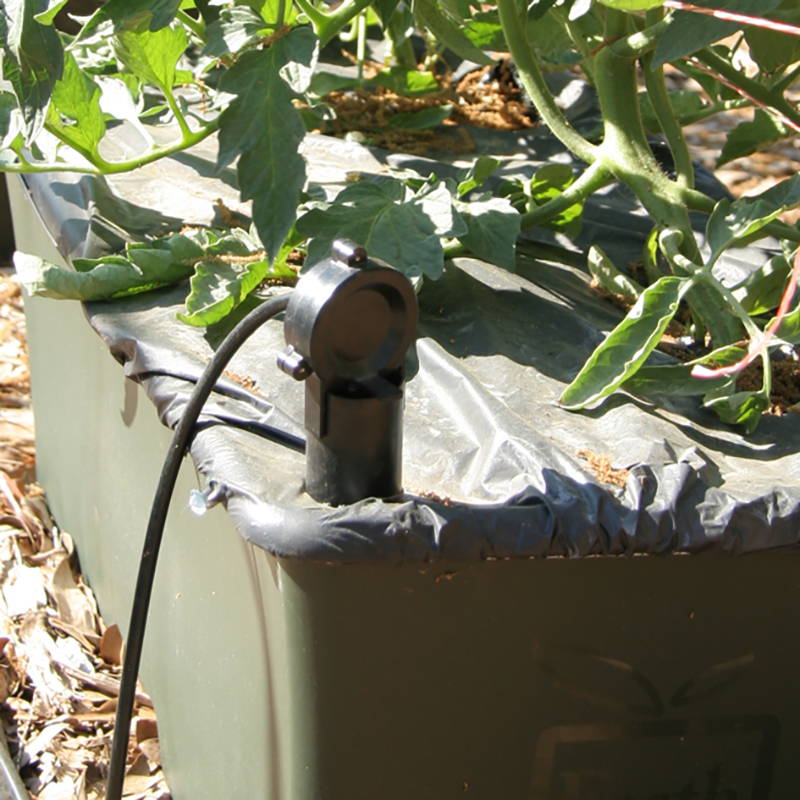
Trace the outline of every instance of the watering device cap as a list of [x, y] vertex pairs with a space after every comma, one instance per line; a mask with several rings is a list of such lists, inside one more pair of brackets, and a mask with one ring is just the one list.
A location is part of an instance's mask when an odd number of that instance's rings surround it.
[[415, 293], [408, 279], [395, 269], [369, 258], [363, 247], [343, 238], [333, 243], [331, 255], [305, 272], [293, 292], [285, 314], [284, 333], [288, 348], [278, 359], [279, 367], [296, 379], [306, 381], [305, 411], [306, 445], [306, 490], [315, 500], [336, 505], [355, 502], [366, 497], [389, 498], [401, 493], [402, 415], [405, 353], [414, 338], [418, 313]]

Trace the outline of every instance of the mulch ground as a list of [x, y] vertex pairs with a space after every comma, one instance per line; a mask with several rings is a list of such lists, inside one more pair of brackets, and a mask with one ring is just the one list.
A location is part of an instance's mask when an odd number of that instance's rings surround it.
[[[117, 625], [106, 625], [98, 612], [95, 598], [77, 571], [74, 545], [70, 533], [60, 530], [48, 512], [44, 494], [34, 479], [35, 455], [24, 319], [20, 291], [12, 275], [0, 271], [0, 716], [8, 746], [23, 781], [34, 800], [100, 800], [105, 794], [104, 786], [120, 679], [122, 642]], [[142, 690], [137, 700], [124, 796], [130, 800], [166, 800], [169, 796], [160, 765], [156, 718], [149, 698]]]

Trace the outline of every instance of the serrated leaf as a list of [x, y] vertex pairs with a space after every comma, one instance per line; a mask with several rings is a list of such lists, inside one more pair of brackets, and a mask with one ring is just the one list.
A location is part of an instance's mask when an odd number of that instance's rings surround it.
[[412, 9], [419, 26], [429, 31], [444, 46], [464, 59], [479, 64], [488, 65], [494, 62], [485, 53], [474, 45], [460, 29], [464, 21], [452, 19], [440, 8], [435, 0], [413, 0]]
[[458, 237], [467, 231], [459, 215], [454, 209], [453, 198], [455, 188], [453, 180], [444, 181], [431, 176], [416, 193], [410, 201], [420, 206], [433, 223], [437, 235], [441, 237]]
[[94, 260], [91, 268], [84, 259], [82, 271], [75, 271], [51, 264], [40, 258], [17, 252], [14, 257], [14, 264], [21, 281], [29, 294], [46, 297], [87, 301], [106, 300], [162, 287], [186, 278], [193, 273], [193, 265], [177, 263], [159, 264], [160, 268], [157, 273], [143, 272], [141, 268], [123, 256], [109, 256]]
[[[575, 179], [572, 168], [565, 164], [549, 164], [538, 169], [530, 181], [526, 191], [531, 202], [536, 206], [541, 206], [549, 200], [561, 195], [565, 189], [573, 183]], [[578, 235], [580, 228], [580, 220], [583, 210], [583, 201], [573, 204], [542, 224], [548, 227], [562, 230], [569, 235]]]
[[0, 92], [0, 150], [9, 147], [11, 143], [21, 131], [21, 119], [17, 106], [17, 102], [15, 97], [11, 92]]
[[734, 425], [741, 425], [747, 434], [752, 433], [758, 425], [762, 415], [769, 405], [769, 400], [762, 391], [736, 391], [736, 385], [734, 380], [730, 380], [724, 386], [713, 389], [704, 396], [704, 406], [713, 410], [722, 421]]
[[34, 15], [34, 19], [39, 23], [45, 25], [49, 25], [53, 24], [54, 19], [61, 9], [67, 4], [68, 0], [48, 0], [47, 8], [44, 10]]
[[398, 94], [411, 97], [421, 96], [441, 91], [441, 87], [433, 73], [428, 71], [420, 71], [398, 67], [393, 67], [379, 73], [373, 78], [365, 82], [368, 85], [382, 86]]
[[[774, 332], [775, 337], [791, 344], [797, 345], [800, 344], [800, 304], [799, 306], [790, 312], [782, 319], [780, 324]], [[771, 320], [767, 327], [772, 324]]]
[[105, 134], [106, 128], [100, 105], [100, 89], [89, 76], [80, 70], [74, 58], [70, 53], [66, 53], [62, 78], [54, 86], [46, 123], [50, 130], [58, 135], [79, 152], [90, 155], [96, 152], [98, 144]]
[[636, 372], [655, 347], [678, 309], [680, 301], [692, 284], [690, 279], [666, 275], [647, 288], [639, 297], [624, 319], [594, 351], [576, 377], [565, 390], [560, 399], [561, 405], [569, 409], [580, 409], [594, 404], [611, 393]]
[[190, 292], [186, 300], [186, 313], [178, 313], [177, 317], [186, 324], [203, 327], [214, 323], [222, 319], [244, 300], [265, 278], [269, 270], [269, 263], [264, 259], [253, 261], [226, 261], [218, 258], [213, 260], [202, 260], [196, 264], [195, 273], [190, 281]]
[[435, 127], [443, 123], [452, 114], [453, 105], [446, 104], [439, 106], [435, 106], [412, 112], [401, 112], [392, 115], [388, 122], [388, 127], [393, 129], [416, 130], [423, 130]]
[[[668, 93], [671, 107], [675, 116], [680, 119], [701, 110], [705, 105], [700, 95], [696, 92], [689, 90], [679, 90]], [[661, 133], [661, 127], [647, 92], [640, 92], [639, 96], [640, 108], [644, 124], [649, 133]]]
[[755, 315], [765, 314], [777, 307], [783, 294], [784, 288], [792, 267], [788, 260], [781, 254], [770, 259], [763, 265], [749, 274], [745, 279], [733, 288], [733, 294], [748, 314]]
[[141, 32], [148, 31], [155, 32], [170, 25], [180, 7], [181, 0], [109, 0], [94, 13], [85, 24], [79, 34], [79, 39], [82, 39], [104, 22], [111, 22], [115, 33], [124, 30]]
[[595, 245], [591, 245], [587, 257], [587, 264], [591, 275], [605, 291], [635, 299], [641, 294], [644, 288], [634, 280], [620, 271], [602, 249]]
[[800, 203], [800, 175], [796, 175], [783, 181], [757, 196], [742, 198], [732, 202], [726, 198], [718, 202], [708, 220], [706, 227], [706, 237], [712, 252], [711, 261], [716, 261], [722, 251], [737, 240], [742, 239], [758, 231], [782, 213]]
[[743, 122], [736, 126], [728, 135], [719, 157], [717, 164], [719, 166], [737, 158], [749, 155], [764, 145], [773, 143], [790, 135], [791, 131], [775, 117], [762, 109], [756, 109], [753, 120]]
[[384, 181], [377, 183], [363, 181], [345, 188], [327, 209], [312, 209], [297, 221], [297, 232], [311, 239], [308, 249], [307, 263], [314, 263], [328, 256], [334, 239], [344, 237], [352, 239], [366, 248], [370, 255], [381, 259], [410, 277], [423, 275], [435, 279], [441, 276], [444, 261], [442, 248], [436, 224], [400, 181]]
[[207, 40], [203, 51], [205, 55], [220, 56], [237, 53], [243, 48], [265, 37], [269, 32], [262, 17], [252, 9], [248, 7], [235, 6], [222, 9], [218, 18], [207, 26], [206, 32]]
[[[693, 53], [734, 33], [742, 27], [740, 23], [721, 20], [711, 16], [686, 11], [675, 13], [667, 30], [660, 38], [654, 54], [653, 68]], [[780, 0], [704, 0], [702, 5], [709, 8], [717, 8], [759, 16], [771, 11], [779, 4]]]
[[301, 94], [309, 88], [317, 62], [319, 46], [319, 40], [311, 28], [307, 26], [295, 28], [291, 33], [291, 41], [288, 60], [279, 69], [279, 74], [292, 90], [297, 94]]
[[63, 48], [57, 32], [50, 25], [43, 25], [35, 20], [35, 15], [47, 10], [47, 0], [6, 0], [0, 7], [0, 47], [2, 51], [3, 78], [11, 83], [23, 119], [26, 143], [33, 143], [44, 122], [53, 87], [63, 72]]
[[[751, 56], [761, 69], [768, 74], [773, 74], [800, 60], [800, 38], [794, 35], [783, 33], [754, 26], [748, 26], [745, 30], [745, 36]], [[796, 24], [800, 21], [800, 8], [795, 0], [783, 0], [770, 16], [771, 19]]]
[[480, 51], [507, 51], [508, 47], [502, 26], [499, 22], [499, 18], [495, 12], [483, 12], [465, 20], [464, 26], [464, 34]]
[[466, 232], [457, 237], [472, 253], [481, 258], [510, 270], [515, 269], [516, 242], [520, 232], [520, 215], [507, 199], [498, 196], [469, 202], [455, 201], [455, 207], [459, 211], [466, 226]]
[[645, 395], [660, 394], [675, 396], [690, 396], [706, 394], [710, 390], [719, 389], [731, 380], [727, 377], [708, 379], [694, 377], [690, 374], [694, 366], [700, 364], [710, 364], [716, 367], [734, 363], [746, 355], [746, 349], [736, 346], [724, 346], [696, 359], [681, 364], [652, 366], [644, 365], [633, 375], [622, 384], [623, 388], [634, 393]]
[[462, 197], [471, 191], [483, 185], [499, 166], [501, 162], [497, 159], [489, 156], [480, 156], [473, 164], [464, 177], [458, 184], [457, 189], [458, 195]]
[[220, 117], [219, 149], [217, 166], [220, 170], [239, 156], [237, 171], [242, 199], [253, 199], [253, 218], [261, 239], [271, 260], [276, 256], [294, 221], [306, 173], [304, 160], [299, 153], [299, 147], [305, 133], [303, 121], [291, 102], [295, 95], [280, 74], [280, 69], [308, 53], [308, 37], [297, 29], [278, 39], [267, 50], [246, 52], [226, 74], [222, 82], [222, 89], [237, 96]]
[[142, 81], [158, 86], [165, 92], [170, 92], [175, 84], [177, 63], [187, 47], [186, 31], [180, 26], [164, 27], [154, 32], [145, 29], [141, 31], [129, 30], [120, 31], [114, 38], [114, 50], [121, 63]]

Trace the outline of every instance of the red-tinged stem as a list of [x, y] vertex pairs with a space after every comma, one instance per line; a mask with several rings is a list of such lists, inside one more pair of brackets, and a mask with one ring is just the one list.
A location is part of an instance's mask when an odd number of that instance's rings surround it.
[[703, 14], [720, 19], [763, 28], [793, 35], [800, 36], [800, 27], [791, 24], [742, 13], [695, 5], [691, 3], [681, 2], [681, 0], [664, 0], [663, 7], [671, 9]]
[[711, 76], [716, 80], [728, 87], [759, 108], [766, 111], [779, 118], [782, 123], [796, 132], [800, 133], [800, 125], [791, 119], [779, 110], [755, 97], [747, 91], [713, 70], [694, 59], [688, 59], [688, 62], [695, 68]]
[[776, 315], [758, 339], [751, 342], [748, 354], [739, 361], [729, 365], [713, 369], [700, 365], [694, 366], [691, 372], [692, 377], [710, 379], [735, 374], [741, 371], [762, 354], [783, 320], [788, 313], [800, 278], [800, 248], [795, 255], [793, 269], [778, 308]]

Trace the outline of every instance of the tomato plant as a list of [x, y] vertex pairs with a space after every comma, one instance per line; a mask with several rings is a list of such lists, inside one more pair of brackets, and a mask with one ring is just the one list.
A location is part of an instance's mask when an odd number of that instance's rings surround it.
[[[512, 269], [519, 231], [536, 226], [559, 226], [568, 233], [589, 196], [612, 183], [625, 183], [649, 215], [653, 230], [645, 246], [646, 286], [596, 248], [587, 254], [588, 268], [604, 288], [629, 298], [630, 309], [563, 393], [562, 405], [576, 409], [596, 404], [617, 388], [695, 393], [724, 420], [752, 430], [770, 399], [772, 346], [800, 343], [799, 307], [793, 299], [800, 265], [796, 251], [800, 229], [781, 221], [781, 213], [800, 204], [800, 177], [788, 178], [755, 198], [714, 200], [698, 189], [684, 126], [731, 109], [753, 109], [753, 116], [733, 129], [719, 155], [722, 163], [800, 131], [800, 114], [789, 93], [800, 72], [800, 2], [793, 0], [686, 3], [675, 0], [407, 0], [344, 0], [334, 7], [321, 0], [108, 0], [70, 36], [53, 25], [66, 0], [0, 0], [3, 81], [0, 85], [0, 168], [9, 172], [75, 172], [102, 175], [131, 170], [218, 136], [218, 169], [235, 163], [242, 200], [253, 200], [250, 232], [202, 231], [131, 244], [123, 254], [75, 263], [72, 273], [19, 254], [17, 264], [34, 292], [83, 299], [111, 298], [192, 277], [184, 322], [208, 326], [230, 311], [265, 278], [289, 276], [288, 253], [301, 251], [312, 261], [327, 253], [333, 237], [348, 236], [418, 281], [438, 279], [452, 255], [468, 253]], [[329, 112], [317, 68], [320, 49], [340, 36], [357, 40], [358, 84], [387, 86], [411, 95], [437, 89], [436, 64], [446, 50], [481, 66], [509, 54], [526, 94], [545, 126], [583, 165], [577, 171], [556, 164], [502, 191], [490, 179], [498, 162], [483, 156], [458, 179], [398, 174], [354, 182], [332, 198], [310, 198], [301, 146], [308, 120]], [[602, 128], [590, 136], [571, 125], [548, 86], [544, 72], [556, 67], [578, 71], [597, 91]], [[713, 269], [727, 248], [774, 236], [782, 249], [737, 286], [726, 285]], [[647, 358], [682, 308], [684, 328], [706, 347], [692, 363], [651, 366]], [[142, 151], [122, 161], [107, 156], [107, 136], [121, 120], [142, 132]], [[379, 26], [392, 56], [376, 76], [363, 75], [366, 25]], [[756, 358], [763, 364], [761, 389], [740, 390], [736, 375]], [[435, 125], [450, 113], [440, 108], [412, 114], [397, 124]], [[665, 68], [693, 80], [696, 90], [668, 91]], [[674, 168], [668, 173], [653, 153], [652, 134], [666, 142]], [[707, 216], [702, 244], [690, 223], [690, 211]], [[153, 124], [174, 131], [170, 142], [150, 135]], [[754, 69], [747, 69], [739, 56], [746, 47]], [[414, 52], [412, 36], [422, 37], [424, 53]]]

